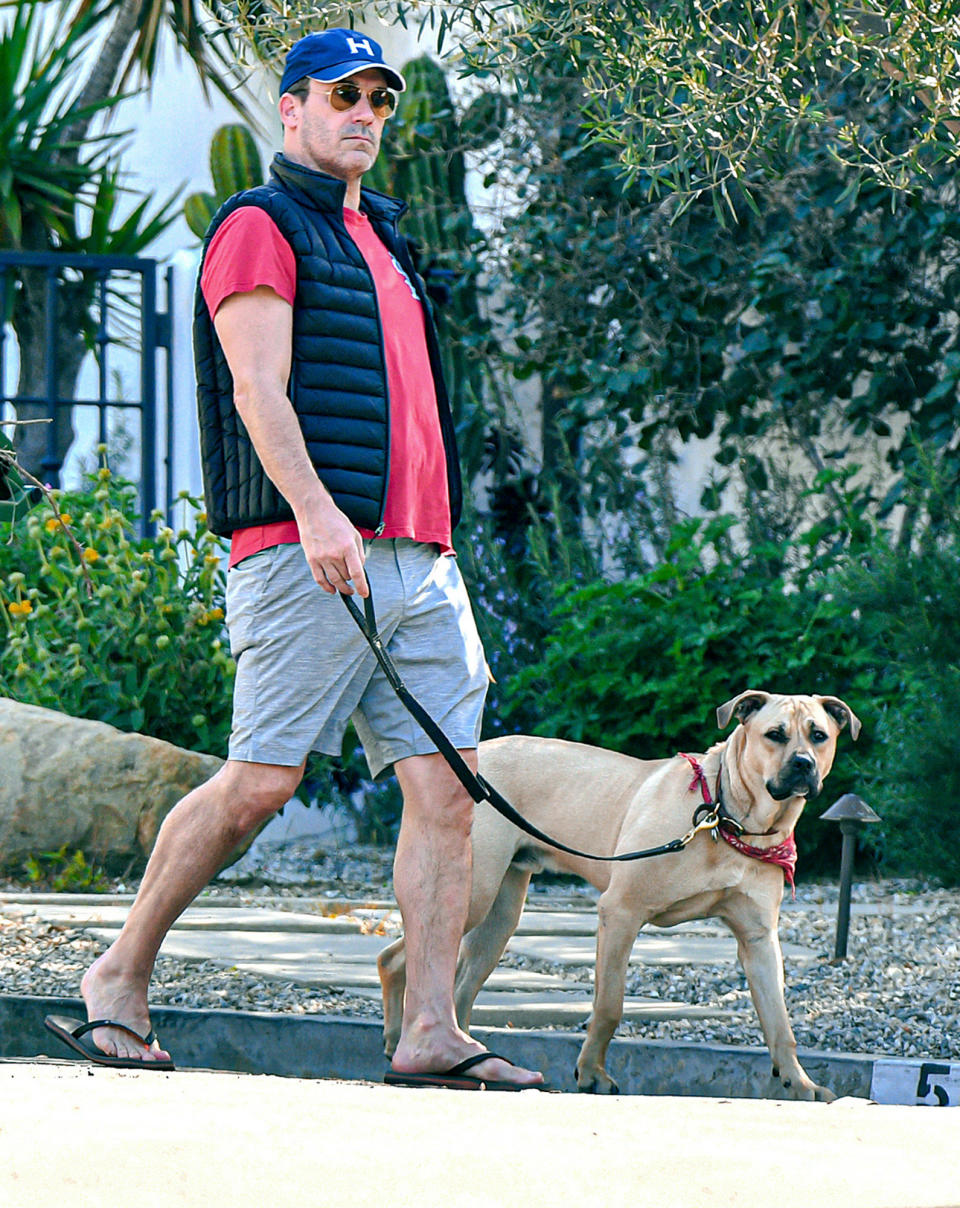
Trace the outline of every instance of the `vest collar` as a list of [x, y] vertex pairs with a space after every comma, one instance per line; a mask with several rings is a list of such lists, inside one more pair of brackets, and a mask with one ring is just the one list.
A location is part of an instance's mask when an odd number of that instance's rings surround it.
[[[302, 204], [311, 208], [338, 214], [342, 212], [346, 190], [346, 182], [330, 175], [294, 162], [278, 152], [274, 157], [270, 170], [271, 174], [284, 189]], [[407, 208], [404, 202], [367, 188], [361, 188], [361, 209], [372, 217], [394, 223]]]

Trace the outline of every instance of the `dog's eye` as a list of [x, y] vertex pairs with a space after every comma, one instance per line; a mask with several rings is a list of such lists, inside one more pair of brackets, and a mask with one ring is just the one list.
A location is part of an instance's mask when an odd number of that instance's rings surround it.
[[828, 734], [818, 728], [814, 728], [811, 732], [811, 737], [814, 742], [819, 743], [825, 742], [828, 738]]
[[785, 744], [787, 740], [787, 737], [783, 730], [776, 730], [766, 732], [766, 737], [773, 742], [780, 744]]

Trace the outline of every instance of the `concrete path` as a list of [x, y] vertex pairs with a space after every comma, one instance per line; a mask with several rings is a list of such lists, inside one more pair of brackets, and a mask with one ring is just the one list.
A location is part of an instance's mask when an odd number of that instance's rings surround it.
[[139, 1208], [261, 1208], [265, 1204], [336, 1208], [531, 1208], [564, 1204], [584, 1208], [767, 1208], [775, 1202], [842, 1208], [946, 1208], [960, 1204], [960, 1159], [954, 1115], [842, 1100], [830, 1105], [743, 1100], [625, 1097], [602, 1098], [549, 1094], [477, 1094], [193, 1071], [165, 1074], [95, 1070], [62, 1063], [0, 1063], [0, 1204], [7, 1208], [101, 1208], [105, 1205], [135, 1205]]

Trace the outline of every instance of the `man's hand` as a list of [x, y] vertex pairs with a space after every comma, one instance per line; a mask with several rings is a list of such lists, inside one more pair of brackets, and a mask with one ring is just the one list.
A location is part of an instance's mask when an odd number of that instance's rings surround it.
[[312, 506], [297, 512], [297, 520], [303, 551], [314, 578], [322, 589], [330, 593], [337, 591], [346, 595], [358, 594], [362, 597], [369, 596], [369, 588], [364, 571], [365, 554], [362, 537], [343, 512], [337, 507], [326, 491]]

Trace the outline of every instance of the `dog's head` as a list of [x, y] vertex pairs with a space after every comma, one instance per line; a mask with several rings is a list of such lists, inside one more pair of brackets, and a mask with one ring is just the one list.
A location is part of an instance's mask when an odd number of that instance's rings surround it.
[[859, 719], [843, 701], [833, 696], [776, 695], [763, 691], [747, 690], [717, 709], [717, 723], [722, 729], [735, 716], [744, 730], [743, 760], [747, 763], [749, 771], [760, 778], [770, 796], [778, 802], [799, 796], [809, 798], [818, 795], [833, 763], [838, 733], [848, 725], [853, 739], [857, 739], [861, 726]]

